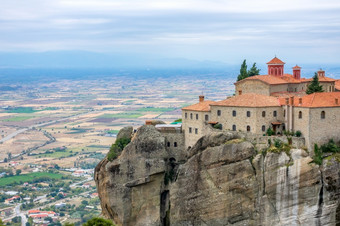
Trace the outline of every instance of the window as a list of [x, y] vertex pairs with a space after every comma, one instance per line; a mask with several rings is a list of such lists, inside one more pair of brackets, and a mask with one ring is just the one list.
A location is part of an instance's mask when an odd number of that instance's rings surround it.
[[247, 126], [247, 132], [250, 132], [251, 129], [250, 126]]
[[277, 117], [277, 111], [274, 111], [273, 114], [274, 117]]
[[205, 115], [205, 121], [208, 121], [209, 119], [209, 115]]
[[170, 147], [170, 142], [167, 142], [167, 147]]
[[251, 114], [250, 111], [247, 111], [246, 115], [248, 116], [246, 117], [250, 117]]
[[233, 131], [236, 131], [236, 125], [233, 125], [232, 128]]
[[284, 110], [284, 115], [282, 116], [286, 117], [286, 110]]
[[190, 119], [193, 119], [193, 115], [194, 114], [190, 113]]
[[235, 117], [236, 117], [236, 111], [234, 109], [232, 112], [232, 116]]
[[221, 116], [221, 110], [217, 110], [217, 116]]
[[302, 113], [303, 112], [299, 111], [298, 116], [299, 119], [303, 118], [302, 117]]
[[177, 142], [174, 142], [174, 147], [177, 147]]
[[322, 111], [321, 114], [321, 119], [325, 119], [325, 111]]
[[195, 128], [195, 134], [198, 134], [198, 130], [199, 129]]
[[199, 117], [197, 113], [196, 115], [196, 120], [198, 120], [198, 116]]
[[265, 117], [266, 116], [266, 112], [264, 111], [262, 111], [262, 117]]
[[192, 129], [193, 128], [189, 127], [189, 133], [192, 133]]
[[262, 131], [265, 132], [265, 125], [262, 126]]
[[185, 119], [187, 119], [187, 113], [185, 113]]

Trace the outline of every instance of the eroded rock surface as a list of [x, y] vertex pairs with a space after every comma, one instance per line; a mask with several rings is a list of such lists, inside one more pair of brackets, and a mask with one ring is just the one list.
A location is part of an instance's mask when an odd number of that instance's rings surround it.
[[123, 151], [120, 157], [112, 162], [103, 159], [96, 168], [95, 177], [104, 215], [111, 218], [119, 225], [251, 225], [335, 225], [340, 224], [340, 207], [339, 203], [340, 187], [339, 163], [334, 159], [325, 160], [322, 166], [315, 165], [307, 153], [300, 149], [292, 149], [288, 156], [285, 152], [279, 153], [258, 154], [252, 143], [248, 142], [240, 135], [224, 132], [211, 134], [201, 138], [190, 150], [179, 150], [185, 153], [186, 159], [181, 162], [171, 157], [174, 155], [167, 150], [164, 136], [152, 126], [143, 126], [139, 130], [132, 141]]

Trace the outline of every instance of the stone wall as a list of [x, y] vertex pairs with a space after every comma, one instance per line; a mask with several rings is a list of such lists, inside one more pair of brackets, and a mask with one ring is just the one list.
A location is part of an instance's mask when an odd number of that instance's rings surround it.
[[241, 81], [235, 84], [235, 95], [239, 95], [239, 91], [242, 91], [242, 94], [247, 93], [255, 93], [265, 95], [270, 95], [270, 86], [267, 84], [261, 81], [255, 80], [243, 80], [245, 81]]
[[161, 133], [165, 138], [165, 146], [170, 158], [174, 158], [176, 161], [180, 161], [185, 159], [185, 153], [182, 151], [186, 149], [185, 144], [185, 140], [184, 133], [167, 133], [161, 132]]
[[270, 95], [271, 93], [280, 92], [287, 92], [288, 90], [287, 91], [288, 87], [288, 84], [280, 84], [278, 85], [271, 85], [270, 88]]

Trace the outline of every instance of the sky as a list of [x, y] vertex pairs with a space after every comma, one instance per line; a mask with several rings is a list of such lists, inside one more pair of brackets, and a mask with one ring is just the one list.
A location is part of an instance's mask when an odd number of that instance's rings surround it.
[[31, 53], [55, 51], [83, 51], [101, 53], [135, 55], [148, 57], [175, 58], [182, 58], [201, 61], [215, 61], [233, 64], [240, 64], [244, 58], [252, 62], [267, 62], [276, 55], [281, 59], [292, 64], [322, 63], [336, 64], [340, 63], [340, 0], [287, 0], [283, 1], [261, 0], [141, 0], [1, 0], [0, 15], [0, 53]]

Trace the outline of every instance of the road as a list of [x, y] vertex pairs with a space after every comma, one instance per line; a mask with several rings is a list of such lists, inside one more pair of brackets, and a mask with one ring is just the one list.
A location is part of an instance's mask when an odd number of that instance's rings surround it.
[[21, 218], [21, 224], [22, 226], [26, 226], [27, 220], [25, 213], [21, 212], [20, 208], [22, 204], [21, 203], [19, 204], [15, 207], [15, 214], [16, 216], [20, 216]]

